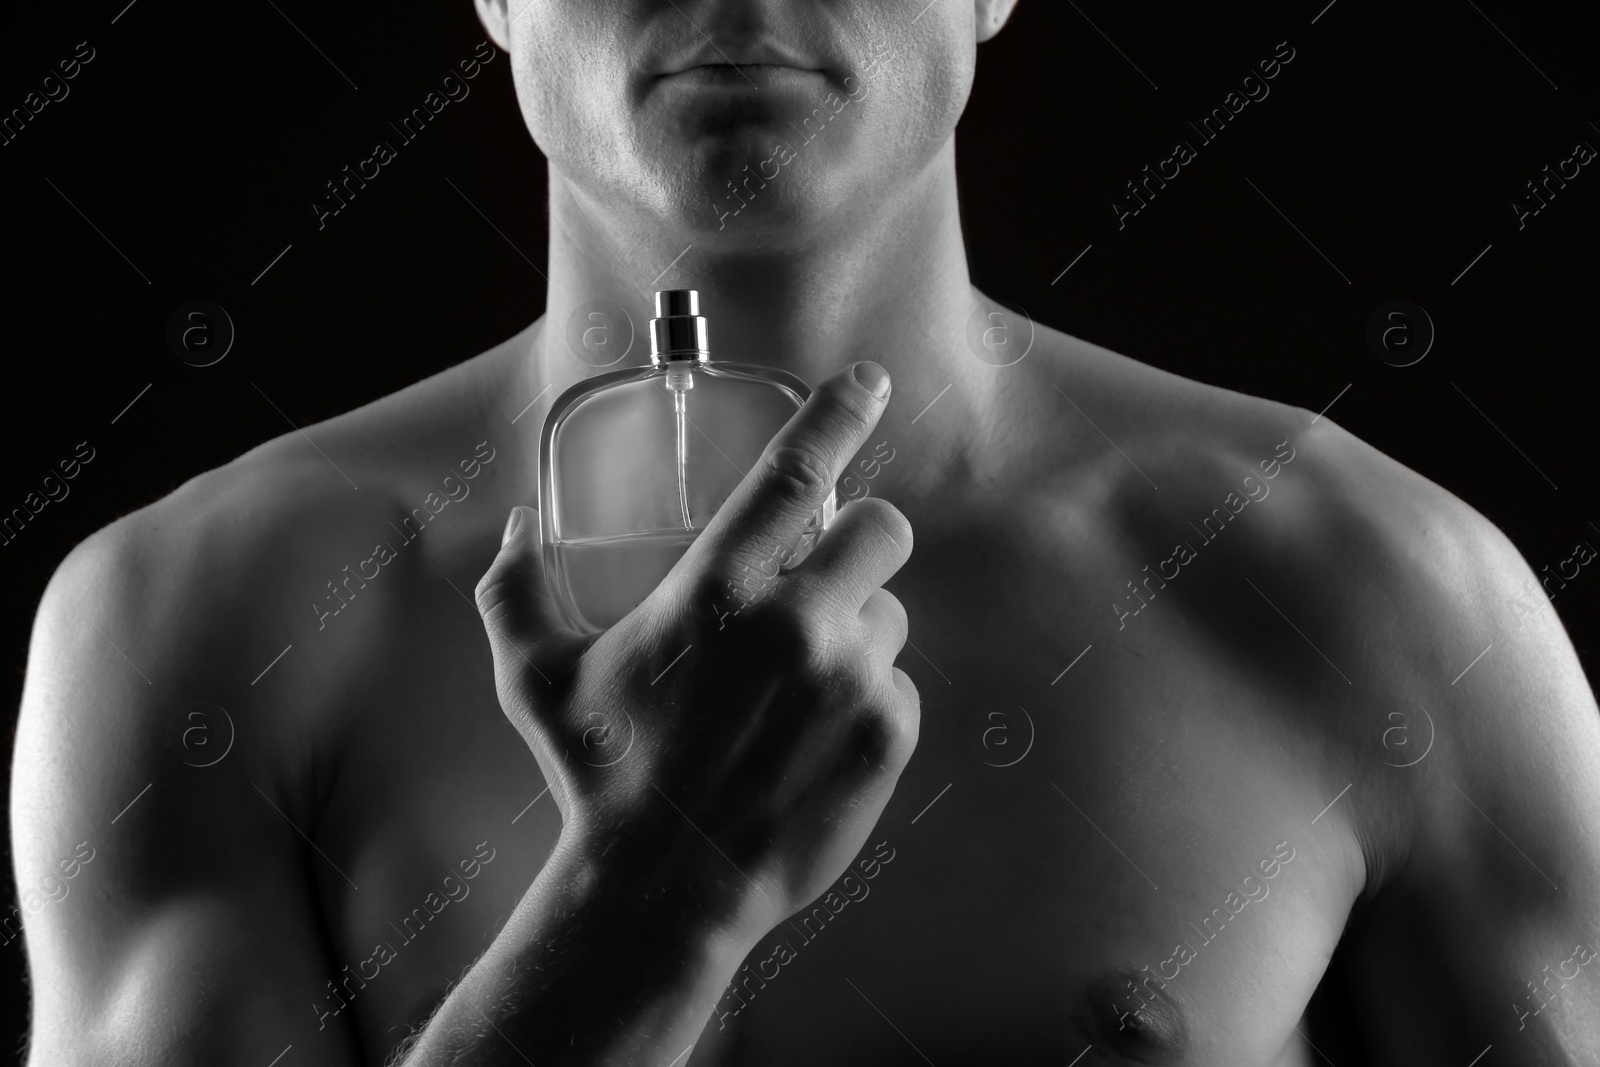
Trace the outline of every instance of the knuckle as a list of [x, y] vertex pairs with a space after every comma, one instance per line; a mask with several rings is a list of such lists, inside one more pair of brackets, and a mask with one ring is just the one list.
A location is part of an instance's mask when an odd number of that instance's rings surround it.
[[781, 598], [770, 598], [755, 602], [741, 614], [740, 634], [753, 652], [758, 649], [761, 659], [776, 660], [790, 669], [807, 661], [814, 636], [802, 613], [792, 604]]
[[813, 609], [814, 601], [800, 596], [791, 595], [764, 602], [759, 615], [761, 639], [784, 651], [784, 659], [797, 678], [820, 681], [828, 677], [835, 666], [835, 639], [833, 630], [824, 613]]
[[891, 674], [893, 686], [900, 699], [899, 706], [900, 715], [910, 733], [913, 746], [920, 726], [920, 711], [921, 703], [920, 692], [908, 673], [898, 667], [891, 667]]
[[920, 709], [920, 694], [914, 682], [906, 671], [894, 666], [892, 673], [897, 691], [909, 701], [911, 707], [915, 710]]
[[688, 579], [686, 590], [689, 608], [695, 617], [720, 619], [727, 613], [737, 613], [747, 617], [750, 609], [764, 599], [763, 595], [772, 585], [776, 577], [743, 562], [735, 556], [717, 560]]
[[503, 613], [506, 605], [511, 596], [510, 583], [505, 580], [504, 570], [497, 565], [486, 572], [476, 585], [474, 592], [474, 602], [481, 616], [486, 619], [491, 619]]
[[542, 573], [533, 557], [522, 551], [513, 552], [508, 550], [503, 552], [494, 559], [475, 587], [474, 601], [480, 612], [485, 618], [511, 611], [516, 603], [532, 594], [534, 583], [542, 580]]
[[850, 732], [851, 756], [863, 757], [871, 766], [881, 766], [895, 761], [907, 744], [906, 729], [900, 719], [885, 709], [873, 707], [867, 709], [854, 720]]
[[890, 756], [901, 763], [908, 762], [917, 745], [920, 733], [920, 702], [915, 685], [906, 677], [898, 691], [899, 700], [890, 717], [894, 725], [894, 736], [895, 746]]
[[793, 603], [781, 603], [775, 609], [784, 619], [786, 632], [797, 663], [806, 674], [817, 675], [824, 671], [831, 644], [828, 628], [815, 612]]
[[716, 605], [733, 597], [737, 586], [729, 568], [718, 566], [704, 568], [694, 575], [687, 588], [687, 596], [697, 610]]
[[507, 641], [511, 647], [523, 645], [535, 639], [547, 624], [540, 611], [541, 597], [539, 585], [543, 580], [543, 574], [532, 559], [524, 555], [498, 558], [479, 581], [474, 590], [474, 603], [494, 646]]
[[825, 461], [814, 449], [796, 446], [780, 446], [768, 452], [766, 462], [769, 471], [789, 492], [804, 499], [809, 499], [819, 496], [831, 483], [829, 470]]
[[856, 623], [853, 605], [848, 604], [834, 583], [817, 574], [798, 572], [789, 578], [787, 598], [798, 621], [798, 634], [804, 648], [819, 661], [845, 649], [849, 643], [845, 635]]
[[914, 706], [910, 712], [896, 718], [898, 747], [893, 757], [902, 763], [908, 762], [918, 743], [920, 732], [920, 711]]
[[864, 606], [871, 621], [880, 625], [886, 625], [892, 634], [897, 638], [896, 647], [903, 645], [908, 634], [908, 614], [900, 600], [886, 589], [878, 588], [870, 594]]

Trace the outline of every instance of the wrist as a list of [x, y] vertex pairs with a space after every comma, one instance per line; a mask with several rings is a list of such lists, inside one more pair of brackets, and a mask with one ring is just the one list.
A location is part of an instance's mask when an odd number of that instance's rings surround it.
[[596, 1067], [667, 1061], [654, 1055], [664, 1049], [679, 1050], [695, 1041], [753, 944], [735, 936], [696, 900], [694, 881], [674, 876], [676, 868], [631, 835], [613, 835], [610, 841], [564, 828], [558, 843], [498, 938], [446, 1001], [453, 1010], [436, 1017], [429, 1054], [461, 1050], [451, 1043], [468, 1025], [473, 1032], [486, 1017], [533, 1062], [561, 1067], [580, 1063]]
[[[630, 1032], [683, 1033], [685, 1042], [693, 1042], [762, 933], [721, 908], [708, 905], [704, 884], [661, 855], [661, 851], [627, 835], [586, 835], [564, 831], [529, 897], [544, 897], [543, 912], [548, 916], [553, 895], [561, 899], [555, 911], [565, 914], [560, 936], [545, 943], [556, 957], [610, 961], [606, 976], [562, 1014], [575, 1026], [601, 1036], [597, 1047], [607, 1049], [594, 1063], [635, 1062], [623, 1053], [632, 1039], [622, 1032], [610, 1033], [615, 1018], [632, 1019]], [[598, 1003], [607, 1006], [597, 1015], [588, 1015]]]
[[547, 866], [558, 867], [566, 884], [575, 888], [586, 905], [603, 914], [625, 915], [641, 928], [633, 933], [712, 957], [735, 953], [735, 965], [770, 928], [768, 899], [764, 892], [704, 837], [690, 828], [676, 812], [668, 811], [678, 823], [664, 826], [635, 822], [598, 829], [570, 825], [564, 829]]

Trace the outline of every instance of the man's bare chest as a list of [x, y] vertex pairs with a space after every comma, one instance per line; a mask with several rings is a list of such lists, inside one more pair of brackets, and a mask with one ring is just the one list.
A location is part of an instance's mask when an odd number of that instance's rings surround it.
[[[1313, 819], [1320, 790], [1307, 768], [1283, 756], [1293, 738], [1253, 689], [1178, 640], [1156, 645], [1167, 660], [1153, 665], [1149, 647], [1079, 640], [1070, 596], [1076, 577], [1049, 569], [1019, 574], [1015, 559], [975, 560], [953, 569], [936, 544], [890, 584], [911, 613], [911, 639], [898, 661], [920, 688], [923, 722], [919, 747], [867, 847], [829, 893], [758, 943], [720, 1001], [693, 1060], [708, 1063], [1065, 1063], [1090, 1048], [1082, 1063], [1117, 1062], [1109, 1053], [1172, 1053], [1171, 1062], [1274, 1062], [1331, 952], [1350, 901], [1347, 840]], [[354, 858], [351, 886], [327, 886], [335, 986], [323, 1007], [351, 1013], [375, 1062], [419, 1022], [489, 943], [537, 874], [561, 827], [532, 756], [496, 706], [486, 651], [465, 626], [436, 642], [432, 656], [409, 656], [384, 683], [384, 735], [346, 749], [320, 832]]]

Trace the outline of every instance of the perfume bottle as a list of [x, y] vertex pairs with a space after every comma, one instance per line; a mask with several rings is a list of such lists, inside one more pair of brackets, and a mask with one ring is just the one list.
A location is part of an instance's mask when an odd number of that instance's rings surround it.
[[[659, 584], [759, 458], [770, 441], [809, 396], [810, 388], [795, 374], [764, 366], [711, 360], [696, 289], [656, 291], [649, 365], [600, 374], [577, 383], [558, 397], [544, 421], [538, 459], [540, 530], [545, 579], [558, 615], [573, 630], [590, 634], [608, 628], [630, 612]], [[807, 526], [786, 565], [793, 566], [808, 553], [836, 513], [835, 492], [830, 492]]]

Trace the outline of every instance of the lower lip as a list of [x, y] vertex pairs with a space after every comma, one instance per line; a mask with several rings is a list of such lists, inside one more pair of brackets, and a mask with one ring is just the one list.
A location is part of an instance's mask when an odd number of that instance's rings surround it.
[[703, 87], [753, 91], [770, 87], [797, 86], [812, 83], [825, 77], [822, 71], [767, 64], [743, 65], [706, 65], [667, 75], [664, 80]]

